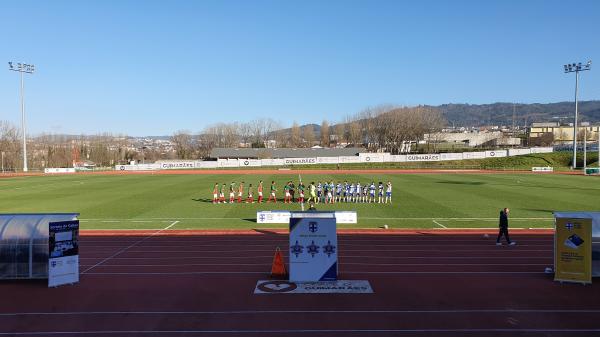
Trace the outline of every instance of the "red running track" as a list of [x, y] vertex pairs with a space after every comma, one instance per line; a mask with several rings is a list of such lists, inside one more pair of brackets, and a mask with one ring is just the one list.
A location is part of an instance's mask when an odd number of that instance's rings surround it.
[[369, 280], [375, 294], [253, 295], [257, 280], [267, 278], [275, 247], [287, 248], [287, 235], [264, 232], [260, 235], [226, 235], [212, 234], [113, 236], [85, 235], [81, 237], [81, 283], [48, 290], [44, 281], [3, 282], [0, 287], [0, 336], [185, 336], [546, 336], [600, 336], [600, 285], [587, 286], [556, 283], [543, 269], [552, 265], [552, 237], [549, 233], [515, 232], [513, 236], [519, 245], [496, 247], [493, 239], [477, 233], [444, 232], [398, 233], [385, 235], [355, 234], [339, 234], [341, 279]]

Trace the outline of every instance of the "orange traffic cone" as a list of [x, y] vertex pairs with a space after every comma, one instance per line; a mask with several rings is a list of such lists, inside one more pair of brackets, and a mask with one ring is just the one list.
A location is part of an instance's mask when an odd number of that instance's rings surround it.
[[271, 275], [272, 278], [285, 278], [287, 277], [287, 273], [281, 251], [279, 247], [277, 247], [275, 252], [274, 259], [272, 264]]

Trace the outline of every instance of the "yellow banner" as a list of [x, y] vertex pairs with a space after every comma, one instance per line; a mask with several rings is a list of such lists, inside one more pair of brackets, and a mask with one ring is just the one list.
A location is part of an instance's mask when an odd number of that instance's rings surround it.
[[555, 218], [555, 281], [562, 281], [584, 283], [591, 283], [592, 279], [592, 219], [586, 218]]

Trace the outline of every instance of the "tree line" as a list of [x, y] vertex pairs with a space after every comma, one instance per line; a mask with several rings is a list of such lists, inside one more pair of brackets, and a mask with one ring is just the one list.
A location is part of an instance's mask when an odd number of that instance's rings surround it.
[[[373, 151], [389, 152], [393, 154], [401, 153], [403, 149], [416, 150], [415, 144], [425, 139], [425, 134], [439, 132], [447, 123], [438, 109], [425, 106], [410, 107], [378, 106], [378, 107], [366, 109], [357, 114], [346, 117], [345, 121], [331, 126], [328, 120], [323, 120], [320, 125], [314, 124], [300, 125], [295, 121], [290, 128], [282, 128], [281, 124], [271, 119], [260, 119], [247, 122], [221, 123], [209, 126], [196, 135], [184, 130], [178, 131], [170, 138], [175, 145], [177, 158], [189, 159], [209, 157], [212, 148], [230, 148], [245, 147], [260, 148], [267, 147], [290, 148], [306, 148], [318, 145], [324, 147], [348, 146], [365, 147]], [[426, 152], [435, 151], [435, 143], [427, 143]]]
[[[284, 128], [282, 124], [272, 119], [258, 119], [247, 122], [219, 123], [205, 127], [201, 132], [195, 133], [183, 130], [175, 132], [170, 138], [168, 150], [134, 144], [128, 136], [107, 134], [73, 136], [45, 134], [28, 138], [28, 166], [33, 169], [42, 169], [46, 167], [71, 167], [74, 162], [92, 162], [97, 166], [107, 167], [132, 161], [145, 161], [152, 162], [162, 159], [200, 159], [209, 157], [212, 148], [254, 147], [306, 148], [318, 145], [324, 147], [365, 147], [372, 151], [383, 151], [395, 154], [401, 153], [406, 144], [422, 141], [425, 134], [439, 131], [445, 124], [444, 118], [436, 108], [422, 106], [414, 107], [378, 106], [347, 117], [342, 122], [331, 125], [327, 119], [318, 124], [299, 125], [296, 121], [288, 128]], [[3, 152], [3, 162], [5, 171], [18, 170], [22, 169], [22, 141], [20, 129], [7, 121], [0, 121], [0, 152]], [[427, 151], [435, 151], [435, 145], [431, 144]]]

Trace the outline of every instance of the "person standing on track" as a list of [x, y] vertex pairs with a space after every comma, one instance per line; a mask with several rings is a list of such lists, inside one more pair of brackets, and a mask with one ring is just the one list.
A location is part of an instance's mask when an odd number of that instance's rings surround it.
[[516, 244], [516, 242], [510, 240], [508, 230], [508, 218], [509, 210], [508, 208], [504, 208], [504, 209], [500, 211], [499, 222], [499, 233], [497, 238], [496, 245], [501, 246], [502, 244], [500, 241], [502, 237], [503, 236], [504, 236], [508, 244], [512, 246]]
[[263, 199], [263, 183], [261, 179], [257, 188], [258, 196], [258, 203], [262, 203]]

